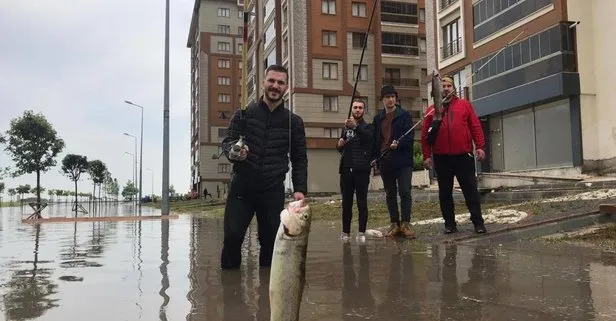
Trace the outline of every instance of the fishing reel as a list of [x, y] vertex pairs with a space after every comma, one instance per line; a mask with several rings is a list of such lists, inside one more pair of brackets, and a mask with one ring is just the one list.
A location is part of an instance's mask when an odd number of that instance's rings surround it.
[[245, 147], [244, 138], [244, 136], [240, 136], [240, 137], [237, 142], [233, 145], [232, 144], [232, 149], [235, 153], [239, 154], [242, 148], [243, 149]]
[[345, 128], [347, 129], [345, 129], [346, 131], [346, 139], [347, 141], [351, 141], [355, 136], [355, 131], [352, 129]]

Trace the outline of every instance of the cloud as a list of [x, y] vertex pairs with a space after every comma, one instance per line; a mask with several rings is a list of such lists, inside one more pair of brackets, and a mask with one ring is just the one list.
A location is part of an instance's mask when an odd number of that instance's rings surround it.
[[[0, 5], [0, 28], [4, 31], [0, 36], [3, 47], [0, 56], [0, 132], [8, 129], [10, 119], [21, 115], [26, 108], [43, 113], [66, 142], [66, 148], [58, 159], [58, 165], [66, 153], [75, 153], [102, 160], [122, 185], [133, 177], [132, 160], [125, 152], [134, 152], [134, 140], [122, 134], [126, 132], [139, 137], [141, 109], [125, 104], [126, 99], [144, 106], [143, 193], [151, 193], [151, 173], [146, 167], [154, 170], [154, 192], [160, 195], [161, 187], [162, 160], [164, 45], [165, 2], [161, 1], [136, 0], [132, 1], [104, 0], [76, 1], [60, 5], [55, 2], [12, 0], [3, 0]], [[170, 11], [170, 181], [178, 192], [188, 191], [190, 180], [190, 50], [185, 46], [194, 2], [190, 0], [173, 0]], [[42, 176], [42, 187], [54, 189], [72, 189], [71, 181], [59, 174], [60, 165]], [[26, 183], [35, 185], [34, 175], [25, 175], [15, 179], [5, 179], [7, 188]], [[0, 165], [14, 165], [3, 151], [0, 155]], [[89, 181], [80, 183], [80, 188], [91, 189]]]

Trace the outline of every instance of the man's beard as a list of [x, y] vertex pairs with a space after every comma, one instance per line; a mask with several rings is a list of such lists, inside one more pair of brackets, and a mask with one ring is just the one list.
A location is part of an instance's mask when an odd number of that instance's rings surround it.
[[359, 120], [363, 118], [363, 114], [357, 115], [358, 114], [354, 114], [352, 115], [355, 120]]
[[[279, 92], [275, 90], [268, 90], [267, 89], [266, 94], [267, 99], [273, 102], [277, 102], [281, 100], [282, 98], [282, 94]], [[270, 95], [274, 95], [277, 94], [279, 98], [275, 99]]]

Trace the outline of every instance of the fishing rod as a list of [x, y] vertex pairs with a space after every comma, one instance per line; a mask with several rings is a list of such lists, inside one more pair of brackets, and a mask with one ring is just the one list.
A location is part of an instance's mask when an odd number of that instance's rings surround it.
[[248, 47], [248, 25], [250, 14], [246, 2], [244, 2], [243, 9], [243, 34], [242, 57], [242, 72], [241, 93], [240, 112], [239, 116], [240, 128], [240, 135], [238, 140], [232, 147], [233, 151], [239, 153], [245, 145], [244, 139], [245, 139], [244, 133], [245, 121], [243, 115], [246, 109], [247, 101], [247, 53]]
[[[378, 0], [375, 0], [373, 6], [371, 15], [368, 26], [364, 35], [364, 41], [361, 55], [359, 65], [356, 76], [348, 112], [347, 119], [351, 117], [352, 112], [353, 100], [355, 99], [355, 95], [357, 90], [358, 81], [361, 73], [363, 60], [368, 41], [368, 38], [372, 23], [376, 7]], [[354, 129], [349, 129], [345, 127], [347, 140], [351, 139], [355, 136]]]
[[[498, 54], [508, 47], [520, 36], [528, 30], [525, 27], [519, 34], [506, 44], [495, 54], [469, 76], [465, 80], [465, 86], [471, 78], [479, 71], [485, 67], [490, 61], [498, 56]], [[406, 136], [416, 127], [422, 122], [423, 122], [426, 117], [436, 110], [434, 107], [433, 110], [424, 115], [419, 121], [397, 139], [395, 140], [398, 142]], [[381, 154], [376, 160], [376, 162], [380, 161], [386, 154], [393, 149], [389, 148], [381, 152]], [[444, 100], [454, 93], [453, 89], [451, 92], [446, 95], [443, 99]], [[434, 100], [434, 92], [432, 96]], [[439, 78], [441, 77], [439, 73]]]

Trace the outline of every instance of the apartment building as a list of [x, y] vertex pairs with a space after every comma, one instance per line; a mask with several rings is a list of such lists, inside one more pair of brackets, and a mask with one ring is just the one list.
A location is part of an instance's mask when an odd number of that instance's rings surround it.
[[[423, 1], [316, 0], [296, 1], [253, 0], [245, 2], [251, 13], [248, 29], [247, 94], [249, 102], [262, 96], [261, 87], [265, 69], [273, 63], [282, 64], [290, 70], [289, 91], [285, 97], [286, 106], [302, 117], [306, 128], [309, 166], [309, 192], [339, 192], [338, 165], [340, 156], [335, 147], [350, 106], [356, 77], [359, 71], [356, 96], [364, 98], [367, 103], [367, 119], [371, 120], [376, 110], [382, 108], [378, 97], [382, 85], [388, 83], [397, 87], [403, 107], [412, 111], [416, 119], [427, 105], [427, 91], [419, 84], [426, 73], [426, 49]], [[361, 57], [365, 36], [374, 4], [377, 4], [363, 59]]]
[[194, 7], [187, 43], [191, 56], [191, 187], [202, 194], [205, 187], [214, 198], [223, 197], [226, 192], [231, 166], [225, 157], [218, 157], [221, 153], [220, 144], [226, 133], [229, 120], [235, 110], [241, 105], [241, 90], [243, 31], [243, 2], [236, 0], [196, 0]]
[[[609, 163], [614, 168], [616, 152], [615, 136], [609, 123], [616, 113], [605, 100], [605, 87], [599, 79], [615, 64], [607, 56], [607, 48], [614, 48], [614, 40], [593, 35], [605, 13], [615, 9], [616, 2], [607, 1], [543, 0], [427, 0], [426, 9], [428, 32], [431, 36], [428, 42], [428, 70], [438, 69], [443, 74], [453, 75], [460, 94], [471, 100], [477, 113], [481, 118], [487, 140], [486, 153], [488, 159], [479, 165], [482, 172], [525, 172], [552, 173], [561, 176], [579, 175], [583, 168], [604, 170]], [[611, 118], [601, 118], [609, 114]]]

